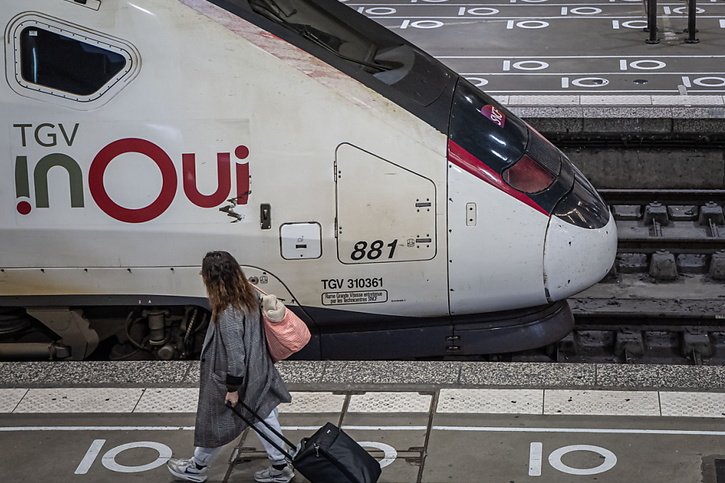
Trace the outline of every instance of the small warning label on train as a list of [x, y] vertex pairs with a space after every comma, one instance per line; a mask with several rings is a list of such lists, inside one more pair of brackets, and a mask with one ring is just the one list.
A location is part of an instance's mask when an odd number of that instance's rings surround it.
[[322, 305], [338, 305], [355, 304], [378, 303], [383, 303], [388, 301], [388, 294], [387, 290], [372, 290], [370, 291], [356, 291], [334, 292], [326, 292], [322, 294]]

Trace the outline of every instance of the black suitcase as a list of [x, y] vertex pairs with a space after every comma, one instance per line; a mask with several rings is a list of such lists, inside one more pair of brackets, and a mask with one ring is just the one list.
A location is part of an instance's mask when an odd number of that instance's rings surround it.
[[[380, 464], [347, 434], [335, 425], [328, 422], [311, 436], [307, 438], [303, 438], [297, 450], [293, 455], [281, 448], [265, 434], [257, 430], [237, 407], [231, 407], [234, 413], [245, 421], [253, 430], [283, 453], [291, 462], [294, 468], [312, 483], [376, 483], [381, 473]], [[282, 439], [289, 446], [295, 449], [295, 445], [269, 425], [244, 403], [240, 401], [240, 404], [260, 421], [272, 432]]]

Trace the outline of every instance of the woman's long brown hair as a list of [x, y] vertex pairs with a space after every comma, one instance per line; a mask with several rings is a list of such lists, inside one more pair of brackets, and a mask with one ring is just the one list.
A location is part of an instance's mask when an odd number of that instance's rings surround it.
[[258, 306], [257, 296], [253, 287], [247, 280], [239, 264], [233, 256], [225, 251], [214, 251], [206, 253], [202, 263], [201, 274], [206, 287], [208, 296], [212, 311], [212, 320], [216, 322], [218, 315], [230, 306], [249, 313], [257, 310]]

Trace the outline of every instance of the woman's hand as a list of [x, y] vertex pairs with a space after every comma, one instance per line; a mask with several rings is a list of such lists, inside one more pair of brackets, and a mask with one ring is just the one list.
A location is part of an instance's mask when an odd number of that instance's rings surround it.
[[234, 392], [227, 392], [225, 398], [225, 404], [231, 407], [235, 407], [238, 403], [239, 397], [239, 395], [237, 391], [232, 391]]

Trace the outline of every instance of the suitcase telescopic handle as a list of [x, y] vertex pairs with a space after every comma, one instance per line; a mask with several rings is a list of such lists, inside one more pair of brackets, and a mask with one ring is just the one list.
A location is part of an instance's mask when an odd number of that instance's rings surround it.
[[[251, 421], [244, 416], [237, 406], [233, 406], [227, 403], [227, 407], [230, 409], [261, 437], [263, 438], [284, 455], [291, 461], [293, 460], [293, 456], [289, 452], [282, 448], [266, 434], [258, 429]], [[260, 418], [258, 414], [242, 401], [238, 402], [269, 430], [278, 437], [291, 448], [295, 448], [295, 445], [283, 435], [261, 418]]]

